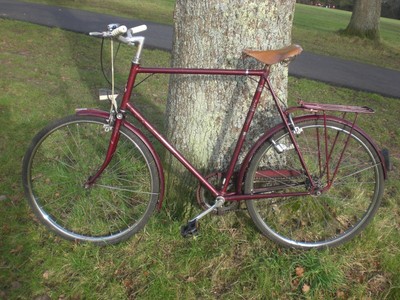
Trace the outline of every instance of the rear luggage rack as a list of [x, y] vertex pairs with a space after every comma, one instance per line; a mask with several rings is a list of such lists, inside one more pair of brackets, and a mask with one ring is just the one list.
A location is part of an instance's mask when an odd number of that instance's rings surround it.
[[313, 103], [309, 102], [299, 101], [299, 106], [295, 107], [292, 108], [287, 110], [287, 114], [294, 110], [302, 109], [304, 110], [308, 110], [312, 112], [327, 111], [335, 111], [339, 112], [350, 113], [372, 114], [376, 111], [368, 107], [364, 106], [351, 106], [347, 105], [329, 104]]

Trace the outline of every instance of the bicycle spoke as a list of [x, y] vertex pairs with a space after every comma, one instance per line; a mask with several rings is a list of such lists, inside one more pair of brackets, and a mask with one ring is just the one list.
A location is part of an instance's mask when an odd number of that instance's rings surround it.
[[105, 123], [104, 118], [72, 116], [59, 121], [42, 131], [37, 139], [38, 145], [28, 152], [24, 160], [24, 168], [29, 171], [24, 172], [30, 176], [23, 180], [30, 183], [25, 184], [33, 208], [39, 219], [46, 225], [65, 238], [96, 242], [101, 244], [117, 242], [128, 237], [139, 230], [145, 225], [157, 202], [159, 195], [159, 184], [158, 173], [152, 156], [146, 147], [137, 136], [124, 128], [121, 132], [117, 150], [108, 166], [94, 184], [89, 188], [85, 188], [84, 184], [90, 176], [94, 174], [104, 162], [110, 140], [111, 132], [105, 132], [103, 127]]
[[[380, 164], [372, 155], [374, 149], [360, 138], [350, 134], [350, 129], [329, 120], [326, 129], [322, 120], [306, 122], [302, 126], [303, 132], [295, 137], [301, 151], [301, 154], [315, 185], [314, 188], [304, 174], [298, 155], [288, 142], [288, 135], [285, 130], [275, 133], [271, 140], [284, 145], [287, 150], [278, 157], [272, 144], [268, 141], [263, 144], [257, 152], [246, 176], [246, 192], [265, 193], [266, 199], [270, 193], [277, 193], [281, 190], [286, 193], [296, 193], [300, 191], [310, 191], [310, 196], [296, 196], [256, 201], [248, 201], [247, 205], [250, 215], [259, 229], [272, 239], [286, 246], [303, 248], [320, 247], [339, 244], [343, 241], [359, 232], [372, 217], [379, 204], [381, 195], [382, 171]], [[303, 176], [287, 176], [282, 170], [299, 173], [303, 172]], [[333, 184], [331, 181], [335, 171], [336, 175]]]
[[128, 189], [129, 188], [120, 187], [108, 186], [100, 184], [95, 184], [95, 186], [105, 188], [111, 190], [126, 191], [139, 194], [153, 195], [157, 195], [157, 193], [153, 193], [144, 191]]

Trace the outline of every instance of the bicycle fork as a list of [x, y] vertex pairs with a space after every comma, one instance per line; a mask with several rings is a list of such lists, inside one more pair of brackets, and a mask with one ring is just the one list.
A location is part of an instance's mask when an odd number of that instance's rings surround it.
[[[112, 134], [110, 140], [109, 145], [106, 156], [104, 161], [96, 173], [88, 178], [89, 179], [85, 182], [84, 187], [86, 189], [90, 188], [97, 180], [101, 175], [108, 165], [112, 159], [117, 147], [120, 135], [120, 131], [119, 131], [124, 117], [122, 113], [117, 113], [116, 115], [116, 119], [114, 123]], [[111, 123], [111, 119], [109, 119], [110, 124]]]

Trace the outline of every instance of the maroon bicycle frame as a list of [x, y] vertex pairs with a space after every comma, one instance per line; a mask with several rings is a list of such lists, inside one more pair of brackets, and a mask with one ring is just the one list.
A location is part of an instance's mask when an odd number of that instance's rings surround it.
[[[133, 63], [131, 67], [123, 98], [119, 108], [120, 110], [115, 121], [113, 131], [108, 150], [105, 160], [99, 170], [94, 176], [90, 177], [86, 184], [87, 187], [93, 184], [110, 162], [118, 144], [120, 127], [125, 123], [124, 114], [127, 110], [193, 175], [198, 179], [200, 183], [212, 193], [214, 197], [222, 196], [227, 201], [236, 201], [267, 198], [310, 195], [314, 190], [315, 186], [314, 181], [309, 172], [290, 126], [287, 116], [287, 111], [284, 112], [279, 104], [278, 99], [272, 87], [268, 76], [270, 72], [269, 67], [257, 70], [239, 69], [205, 69], [183, 68], [152, 68], [142, 67], [138, 64]], [[237, 141], [227, 172], [225, 174], [225, 180], [221, 190], [216, 189], [175, 147], [168, 142], [134, 106], [130, 101], [131, 94], [135, 84], [136, 76], [141, 73], [146, 74], [218, 75], [227, 76], [255, 76], [259, 78], [257, 87], [240, 134]], [[284, 125], [287, 129], [296, 151], [304, 171], [307, 176], [311, 186], [310, 191], [300, 192], [258, 194], [243, 194], [239, 187], [242, 185], [239, 182], [235, 192], [226, 193], [231, 179], [248, 131], [259, 103], [262, 92], [265, 87], [269, 90], [271, 94]], [[161, 164], [157, 155], [155, 158], [158, 167], [160, 168]], [[239, 178], [243, 177], [244, 172], [243, 167], [240, 171]], [[162, 199], [164, 182], [162, 182], [161, 201]], [[135, 128], [130, 124], [129, 129]], [[248, 160], [245, 159], [246, 164]]]

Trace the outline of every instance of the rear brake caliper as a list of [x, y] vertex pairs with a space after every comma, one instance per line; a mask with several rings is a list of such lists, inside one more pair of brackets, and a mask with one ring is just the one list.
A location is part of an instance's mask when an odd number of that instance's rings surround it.
[[288, 115], [289, 121], [289, 125], [294, 134], [298, 135], [302, 133], [303, 131], [303, 129], [299, 127], [295, 126], [292, 116], [292, 114], [290, 114]]

